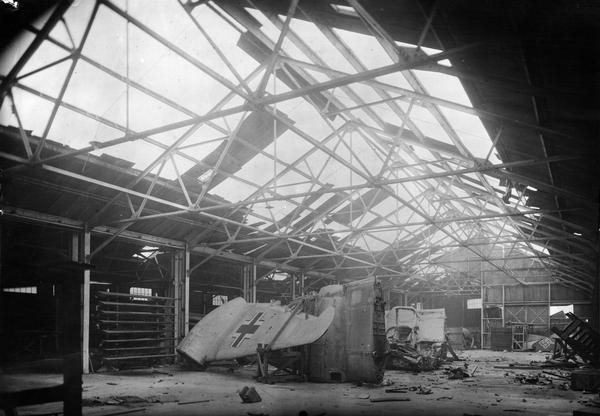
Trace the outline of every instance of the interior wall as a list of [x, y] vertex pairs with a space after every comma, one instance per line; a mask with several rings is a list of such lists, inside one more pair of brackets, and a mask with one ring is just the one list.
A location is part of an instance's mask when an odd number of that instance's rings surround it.
[[476, 296], [470, 295], [454, 295], [450, 296], [443, 296], [425, 297], [423, 304], [424, 309], [444, 308], [446, 312], [446, 327], [461, 327], [479, 329], [480, 325], [481, 313], [481, 309], [467, 309], [467, 299], [477, 298]]
[[[20, 362], [59, 357], [62, 347], [60, 334], [61, 326], [60, 287], [54, 285], [51, 280], [57, 272], [43, 266], [69, 260], [69, 249], [70, 233], [55, 227], [48, 227], [8, 220], [2, 216], [0, 233], [0, 365], [7, 366]], [[30, 293], [19, 293], [11, 291], [21, 291]]]

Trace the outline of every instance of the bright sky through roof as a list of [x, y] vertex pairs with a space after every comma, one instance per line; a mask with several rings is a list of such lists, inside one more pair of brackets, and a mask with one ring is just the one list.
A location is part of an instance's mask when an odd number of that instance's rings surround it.
[[[346, 188], [368, 183], [373, 177], [394, 180], [465, 167], [464, 159], [488, 157], [491, 163], [500, 163], [491, 148], [491, 140], [478, 117], [442, 106], [436, 115], [427, 103], [409, 98], [415, 90], [406, 73], [399, 72], [322, 92], [327, 101], [325, 109], [305, 96], [276, 103], [271, 107], [291, 118], [293, 125], [260, 150], [236, 140], [257, 154], [209, 191], [235, 203], [251, 196], [271, 198], [298, 197], [254, 204], [248, 222], [264, 222], [263, 229], [304, 204], [306, 208], [294, 220], [314, 219], [307, 231], [326, 226], [342, 238], [349, 236], [357, 246], [373, 251], [382, 250], [395, 241], [414, 237], [424, 225], [423, 214], [448, 218], [456, 212], [463, 216], [481, 209], [479, 200], [467, 208], [451, 198], [472, 198], [474, 185], [445, 178], [400, 183], [392, 186], [397, 197], [361, 200], [371, 188], [352, 191]], [[101, 4], [66, 91], [60, 108], [47, 137], [76, 149], [121, 136], [128, 130], [141, 131], [206, 113], [216, 108], [230, 108], [244, 104], [244, 99], [194, 65], [204, 65], [234, 86], [243, 78], [250, 88], [256, 88], [265, 72], [238, 44], [245, 27], [221, 16], [205, 4], [193, 8], [193, 21], [175, 0], [154, 2], [116, 0], [111, 3], [149, 27], [190, 58], [186, 59]], [[334, 28], [329, 31], [303, 19], [291, 19], [289, 36], [283, 42], [281, 55], [297, 62], [296, 66], [276, 67], [285, 72], [292, 67], [312, 84], [394, 63], [375, 37]], [[42, 137], [52, 110], [52, 98], [58, 96], [72, 61], [68, 60], [21, 79], [12, 94], [25, 128]], [[159, 164], [151, 171], [171, 180], [192, 168], [227, 141], [242, 120], [242, 112], [203, 124], [178, 145], [178, 150], [165, 164]], [[74, 40], [78, 46], [92, 11], [93, 1], [76, 1], [65, 16], [70, 33], [59, 23], [50, 35], [56, 42], [45, 41], [20, 74], [25, 74], [67, 56]], [[95, 155], [106, 154], [133, 162], [135, 168], [143, 170], [186, 133], [187, 127], [95, 151]], [[428, 95], [471, 108], [471, 104], [458, 78], [429, 70], [410, 71]], [[269, 46], [276, 44], [284, 16], [277, 22], [250, 6], [247, 10], [260, 24], [253, 35]], [[34, 37], [25, 32], [0, 59], [0, 72], [5, 76]], [[266, 85], [266, 95], [278, 95], [292, 90], [280, 77], [270, 76]], [[333, 197], [338, 202], [332, 212], [340, 213], [354, 200], [348, 219], [322, 222]], [[463, 146], [468, 155], [432, 151], [422, 144], [421, 138], [438, 141], [446, 149]], [[7, 99], [0, 111], [0, 125], [18, 125]], [[350, 229], [371, 224], [402, 228], [378, 230], [361, 236]], [[335, 193], [325, 193], [307, 204], [302, 193], [318, 191], [325, 187], [341, 188]], [[357, 60], [351, 63], [330, 39], [335, 37]], [[427, 236], [432, 243], [450, 238], [442, 229]], [[226, 65], [201, 32], [205, 32], [231, 64]], [[468, 233], [457, 225], [449, 226], [453, 234], [468, 239]], [[417, 137], [412, 142], [402, 141], [403, 134], [390, 134], [394, 129]], [[448, 121], [457, 138], [440, 124], [441, 117]], [[423, 52], [430, 55], [441, 51], [422, 47]], [[416, 49], [415, 45], [396, 42], [398, 46]], [[206, 181], [213, 171], [208, 171], [199, 179]], [[404, 206], [408, 202], [422, 213]], [[498, 181], [486, 176], [495, 187]], [[210, 3], [222, 15], [217, 3]]]

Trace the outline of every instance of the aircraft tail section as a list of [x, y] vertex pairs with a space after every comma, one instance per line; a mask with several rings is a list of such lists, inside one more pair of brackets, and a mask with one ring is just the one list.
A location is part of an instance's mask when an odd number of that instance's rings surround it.
[[248, 303], [242, 298], [236, 298], [214, 310], [204, 317], [190, 332], [177, 348], [178, 352], [201, 365], [212, 361], [234, 359], [256, 354], [259, 343], [273, 350], [282, 349], [311, 343], [323, 335], [333, 320], [334, 314], [333, 309], [324, 309], [317, 317], [306, 313], [297, 313], [296, 309], [276, 304], [262, 303]]

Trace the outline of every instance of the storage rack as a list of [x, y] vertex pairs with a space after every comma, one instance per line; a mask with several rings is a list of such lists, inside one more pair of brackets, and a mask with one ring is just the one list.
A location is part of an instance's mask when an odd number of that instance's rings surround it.
[[175, 357], [174, 349], [175, 345], [174, 330], [174, 298], [109, 292], [96, 292], [96, 311], [95, 315], [96, 327], [101, 338], [100, 348], [104, 365], [116, 368], [138, 364], [147, 365], [153, 362], [162, 362]]

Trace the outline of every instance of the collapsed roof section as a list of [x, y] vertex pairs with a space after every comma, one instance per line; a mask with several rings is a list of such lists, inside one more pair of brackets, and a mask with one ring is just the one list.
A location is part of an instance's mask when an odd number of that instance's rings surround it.
[[[554, 138], [575, 135], [561, 126], [547, 126], [527, 113], [521, 118], [514, 109], [531, 105], [532, 90], [550, 91], [522, 81], [523, 66], [507, 67], [504, 75], [469, 70], [470, 63], [513, 63], [514, 53], [479, 26], [467, 33], [452, 7], [408, 3], [292, 1], [157, 2], [103, 0], [72, 4], [63, 0], [21, 34], [5, 52], [2, 61], [0, 124], [14, 126], [3, 129], [2, 162], [6, 176], [49, 192], [68, 191], [52, 205], [44, 198], [15, 198], [16, 207], [58, 215], [68, 203], [68, 216], [95, 226], [115, 226], [113, 239], [128, 229], [183, 241], [210, 257], [226, 252], [342, 280], [375, 275], [392, 278], [399, 289], [435, 288], [457, 283], [451, 254], [458, 248], [512, 281], [525, 284], [529, 274], [493, 260], [498, 250], [526, 257], [545, 277], [584, 289], [591, 288], [596, 264], [588, 258], [596, 254], [588, 216], [570, 212], [597, 208], [586, 193], [571, 189], [564, 178], [572, 169], [573, 158], [586, 156], [563, 146], [550, 151]], [[486, 104], [484, 97], [508, 91], [506, 107]], [[510, 32], [508, 11], [498, 15], [500, 31]], [[536, 137], [537, 143], [520, 146], [516, 138]], [[476, 275], [459, 286], [478, 287]], [[485, 11], [476, 9], [465, 20]]]

